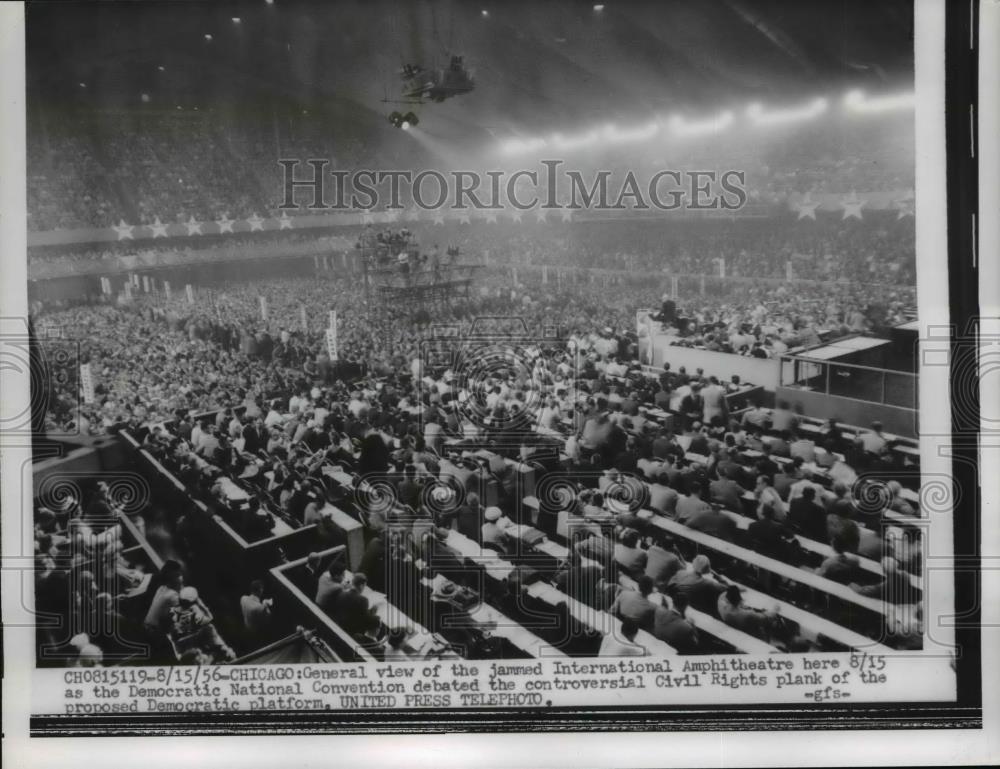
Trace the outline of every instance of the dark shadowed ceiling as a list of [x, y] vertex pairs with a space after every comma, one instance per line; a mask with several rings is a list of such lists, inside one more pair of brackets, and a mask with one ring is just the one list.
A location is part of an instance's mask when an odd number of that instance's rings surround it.
[[912, 6], [907, 1], [813, 0], [605, 1], [600, 12], [592, 2], [402, 2], [397, 0], [308, 2], [254, 0], [246, 2], [175, 2], [37, 3], [28, 5], [28, 75], [30, 104], [75, 103], [97, 106], [140, 105], [144, 93], [151, 104], [207, 107], [229, 105], [267, 110], [331, 105], [357, 113], [359, 122], [381, 116], [395, 107], [381, 101], [398, 95], [398, 69], [403, 62], [442, 66], [450, 53], [463, 54], [478, 83], [474, 93], [417, 108], [421, 122], [472, 135], [504, 136], [616, 119], [640, 119], [669, 110], [708, 110], [735, 100], [784, 101], [858, 86], [876, 91], [912, 86]]

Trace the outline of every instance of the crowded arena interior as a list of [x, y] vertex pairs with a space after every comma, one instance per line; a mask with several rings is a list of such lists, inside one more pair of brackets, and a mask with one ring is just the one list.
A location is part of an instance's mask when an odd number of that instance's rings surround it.
[[[926, 494], [921, 494], [917, 415], [912, 12], [907, 2], [794, 4], [751, 0], [698, 4], [552, 2], [543, 4], [261, 3], [175, 5], [138, 16], [126, 2], [84, 10], [56, 3], [32, 7], [28, 102], [28, 284], [35, 362], [34, 530], [38, 665], [56, 666], [679, 655], [922, 648]], [[357, 206], [366, 189], [357, 175], [317, 203], [309, 159], [323, 159], [322, 173], [366, 169], [503, 176], [506, 194], [497, 206], [424, 206], [417, 188]], [[541, 161], [556, 159], [589, 185], [606, 170], [612, 204], [573, 205], [579, 186], [556, 190]], [[624, 177], [666, 170], [686, 191], [683, 206], [646, 205], [655, 186], [618, 194]], [[700, 205], [695, 173], [731, 186], [720, 205]], [[833, 48], [816, 39], [817, 16], [847, 31]], [[510, 183], [523, 168], [539, 172], [534, 190]]]

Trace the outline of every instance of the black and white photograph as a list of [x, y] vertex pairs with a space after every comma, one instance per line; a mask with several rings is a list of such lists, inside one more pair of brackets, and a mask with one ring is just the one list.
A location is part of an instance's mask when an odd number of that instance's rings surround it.
[[[996, 524], [980, 524], [997, 411], [985, 394], [994, 338], [996, 238], [977, 232], [996, 217], [977, 197], [996, 148], [980, 157], [980, 119], [996, 112], [978, 47], [1000, 15], [974, 2], [811, 0], [461, 2], [457, 0], [142, 2], [32, 2], [9, 9], [0, 48], [12, 47], [3, 187], [2, 428], [5, 712], [18, 698], [21, 766], [43, 766], [45, 750], [136, 749], [158, 767], [143, 739], [243, 736], [241, 764], [261, 765], [264, 736], [370, 735], [374, 751], [382, 735], [491, 734], [498, 751], [507, 732], [744, 732], [882, 730], [914, 751], [924, 732], [939, 731], [941, 747], [903, 760], [964, 763], [973, 753], [939, 752], [966, 730], [984, 737], [985, 645], [994, 647]], [[780, 755], [767, 763], [899, 760], [848, 754]], [[693, 762], [749, 765], [754, 757], [716, 744]], [[534, 766], [574, 760], [568, 751], [534, 755]]]

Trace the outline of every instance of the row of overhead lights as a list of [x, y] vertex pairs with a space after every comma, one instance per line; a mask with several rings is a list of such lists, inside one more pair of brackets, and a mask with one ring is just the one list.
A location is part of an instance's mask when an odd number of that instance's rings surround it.
[[[593, 5], [593, 10], [595, 13], [599, 13], [603, 12], [605, 8], [604, 4], [599, 3]], [[482, 9], [481, 13], [482, 17], [487, 18], [491, 15], [487, 9]], [[269, 1], [273, 3], [273, 0]]]
[[[677, 138], [720, 135], [734, 124], [737, 116], [733, 110], [724, 110], [713, 116], [698, 121], [675, 114], [665, 121], [657, 119], [637, 128], [620, 130], [613, 124], [569, 137], [556, 133], [547, 138], [538, 137], [522, 139], [514, 138], [501, 142], [500, 150], [503, 154], [512, 155], [548, 148], [567, 150], [593, 146], [603, 142], [609, 145], [646, 141], [666, 132]], [[753, 126], [763, 127], [796, 123], [818, 118], [830, 109], [830, 99], [819, 97], [799, 106], [779, 109], [766, 109], [759, 103], [750, 104], [745, 111], [745, 116]], [[878, 114], [913, 109], [916, 100], [913, 91], [879, 96], [869, 96], [860, 90], [852, 90], [842, 97], [841, 104], [846, 113], [859, 115]]]

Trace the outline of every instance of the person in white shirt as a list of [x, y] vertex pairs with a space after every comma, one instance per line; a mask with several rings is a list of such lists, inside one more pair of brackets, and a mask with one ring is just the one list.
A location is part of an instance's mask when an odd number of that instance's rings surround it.
[[859, 434], [860, 440], [865, 451], [872, 454], [882, 455], [888, 452], [888, 443], [883, 434], [883, 426], [881, 422], [876, 421], [872, 423], [870, 432], [864, 432]]
[[629, 620], [623, 620], [617, 632], [613, 631], [607, 633], [602, 641], [598, 656], [605, 657], [647, 656], [648, 652], [645, 647], [634, 641], [639, 629], [635, 623]]
[[692, 388], [686, 381], [685, 383], [676, 388], [671, 394], [669, 404], [669, 410], [673, 412], [680, 412], [681, 404], [686, 396], [692, 393]]
[[758, 502], [758, 506], [757, 513], [759, 518], [764, 517], [762, 512], [765, 507], [770, 507], [774, 514], [774, 520], [782, 523], [786, 518], [786, 510], [784, 502], [782, 501], [778, 492], [774, 489], [771, 477], [764, 475], [758, 475], [755, 492]]
[[538, 422], [539, 426], [549, 429], [554, 429], [560, 419], [560, 414], [558, 408], [558, 402], [552, 397], [541, 410], [538, 417]]
[[792, 501], [802, 496], [804, 489], [811, 486], [815, 491], [817, 501], [822, 498], [825, 491], [823, 486], [813, 481], [808, 473], [804, 473], [803, 478], [795, 482], [789, 488], [788, 502], [790, 505]]
[[797, 425], [798, 420], [794, 413], [790, 410], [787, 402], [783, 401], [779, 401], [776, 407], [771, 414], [771, 429], [778, 432], [793, 430]]
[[200, 447], [202, 438], [204, 434], [204, 430], [202, 422], [196, 422], [191, 432], [190, 443], [192, 450], [197, 451]]
[[348, 404], [348, 410], [352, 413], [355, 418], [359, 417], [362, 411], [367, 409], [368, 405], [361, 398], [359, 392], [356, 391], [352, 393], [351, 399]]
[[628, 370], [626, 366], [613, 358], [608, 363], [606, 369], [606, 374], [610, 376], [623, 377], [627, 374]]
[[580, 457], [580, 444], [579, 437], [576, 433], [572, 433], [566, 440], [564, 446], [564, 451], [571, 462], [575, 463], [579, 461]]
[[265, 419], [264, 425], [269, 428], [279, 425], [284, 421], [283, 417], [277, 409], [278, 404], [276, 400], [275, 402], [272, 402], [271, 407]]

